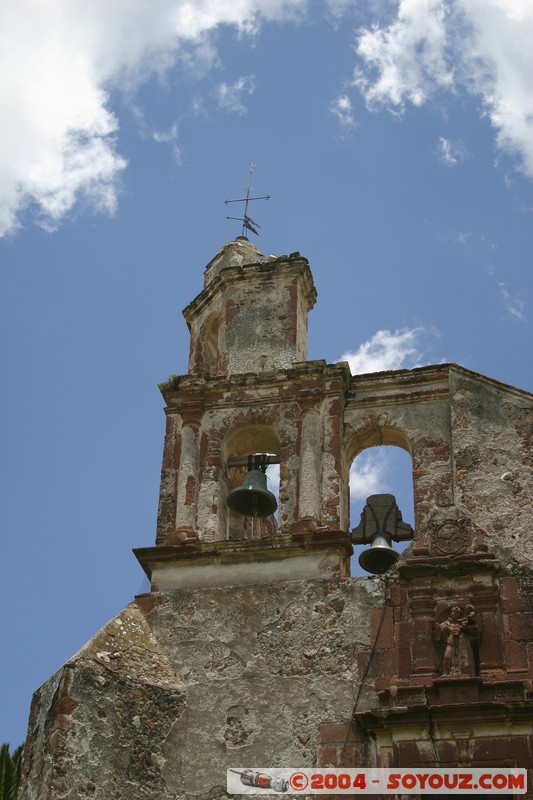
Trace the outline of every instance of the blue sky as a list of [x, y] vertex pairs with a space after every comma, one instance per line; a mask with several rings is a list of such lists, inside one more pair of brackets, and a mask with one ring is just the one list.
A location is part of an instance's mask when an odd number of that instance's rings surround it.
[[[349, 360], [355, 373], [449, 361], [531, 391], [531, 271], [533, 203], [533, 8], [528, 0], [375, 0], [371, 2], [283, 0], [93, 0], [9, 0], [0, 11], [1, 50], [0, 91], [0, 284], [2, 360], [2, 602], [6, 647], [1, 666], [1, 740], [17, 744], [24, 738], [31, 693], [142, 588], [144, 579], [130, 548], [153, 544], [164, 425], [163, 402], [156, 383], [187, 370], [188, 333], [180, 312], [201, 289], [203, 268], [224, 243], [240, 233], [239, 224], [224, 219], [237, 208], [224, 206], [223, 199], [244, 196], [250, 160], [255, 163], [254, 191], [272, 199], [255, 203], [250, 215], [262, 225], [258, 246], [264, 254], [299, 251], [310, 260], [319, 300], [310, 316], [309, 359]], [[406, 519], [411, 520], [407, 455], [389, 463], [374, 449], [353, 478], [355, 526], [365, 495], [379, 490], [396, 492]]]

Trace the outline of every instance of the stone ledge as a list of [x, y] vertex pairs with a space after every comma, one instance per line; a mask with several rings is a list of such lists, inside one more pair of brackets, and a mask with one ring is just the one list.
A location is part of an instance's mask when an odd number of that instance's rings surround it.
[[[431, 716], [439, 740], [446, 738], [446, 726], [451, 724], [458, 727], [473, 728], [472, 735], [476, 737], [491, 736], [495, 734], [490, 728], [495, 725], [499, 726], [498, 732], [505, 736], [526, 732], [529, 735], [533, 729], [532, 724], [533, 700], [518, 702], [483, 702], [464, 704], [459, 703], [431, 705], [383, 707], [355, 713], [353, 719], [364, 731], [373, 732], [383, 729], [392, 730], [414, 725], [421, 726], [427, 723]], [[507, 727], [504, 732], [501, 727], [503, 721]], [[438, 726], [443, 726], [441, 731]]]
[[172, 589], [251, 584], [264, 584], [286, 580], [341, 579], [349, 576], [349, 559], [353, 550], [348, 534], [338, 531], [325, 532], [321, 531], [303, 536], [280, 536], [267, 539], [208, 542], [189, 540], [177, 545], [133, 549], [134, 554], [152, 583], [153, 591], [163, 591]]
[[424, 577], [446, 576], [450, 578], [469, 574], [473, 571], [478, 572], [497, 573], [501, 572], [501, 563], [493, 553], [480, 551], [476, 553], [467, 553], [455, 556], [438, 556], [416, 555], [398, 564], [397, 569], [401, 577], [408, 580]]

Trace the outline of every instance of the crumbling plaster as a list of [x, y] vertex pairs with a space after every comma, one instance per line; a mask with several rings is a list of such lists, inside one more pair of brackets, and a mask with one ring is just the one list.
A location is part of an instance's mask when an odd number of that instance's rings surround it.
[[[290, 367], [293, 362], [306, 360], [307, 352], [307, 314], [316, 301], [316, 292], [307, 260], [295, 252], [290, 256], [286, 256], [226, 265], [215, 272], [206, 271], [206, 282], [203, 290], [183, 311], [191, 336], [190, 345], [189, 374], [229, 375], [255, 371], [259, 372]], [[212, 339], [216, 328], [216, 342]]]
[[486, 545], [497, 552], [508, 552], [517, 562], [533, 562], [533, 518], [532, 509], [533, 487], [533, 405], [531, 396], [507, 386], [456, 369], [451, 375], [450, 390], [453, 446], [454, 490], [457, 507], [465, 509], [485, 532]]
[[[224, 796], [226, 768], [243, 764], [314, 765], [320, 725], [330, 719], [350, 716], [357, 690], [357, 653], [369, 645], [370, 608], [382, 599], [381, 582], [363, 579], [346, 581], [290, 581], [270, 585], [181, 590], [144, 596], [121, 612], [39, 690], [34, 699], [30, 721], [26, 768], [28, 778], [20, 800], [73, 800], [84, 796], [102, 800], [125, 800]], [[41, 787], [52, 786], [51, 796]]]

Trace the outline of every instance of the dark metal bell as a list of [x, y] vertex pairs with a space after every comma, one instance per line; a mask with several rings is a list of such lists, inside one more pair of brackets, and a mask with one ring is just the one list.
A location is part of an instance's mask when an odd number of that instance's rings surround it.
[[391, 537], [387, 533], [379, 532], [372, 538], [370, 547], [362, 552], [358, 560], [361, 567], [370, 573], [380, 575], [385, 573], [398, 560], [399, 554], [391, 547]]
[[230, 509], [236, 513], [244, 516], [255, 517], [268, 517], [275, 513], [277, 506], [277, 502], [274, 494], [267, 489], [267, 478], [265, 473], [259, 469], [251, 469], [246, 472], [242, 485], [232, 490], [227, 497], [227, 504]]

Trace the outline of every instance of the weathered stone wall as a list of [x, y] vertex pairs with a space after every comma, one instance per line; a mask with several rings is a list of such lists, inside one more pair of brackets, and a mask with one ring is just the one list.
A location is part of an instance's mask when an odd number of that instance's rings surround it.
[[457, 506], [466, 509], [484, 531], [487, 545], [498, 553], [508, 552], [520, 563], [533, 563], [533, 407], [530, 396], [506, 386], [456, 370], [451, 373], [451, 421], [452, 425], [455, 493]]
[[191, 333], [189, 367], [189, 374], [226, 375], [289, 368], [294, 362], [306, 360], [307, 355], [307, 316], [316, 299], [316, 292], [307, 260], [296, 253], [286, 256], [264, 258], [249, 242], [243, 254], [242, 242], [231, 243], [214, 270], [213, 264], [207, 266], [205, 287], [183, 312]]
[[[532, 513], [527, 498], [533, 496], [532, 443], [533, 398], [529, 395], [453, 365], [446, 365], [348, 378], [347, 367], [318, 361], [295, 364], [291, 370], [280, 370], [258, 375], [251, 373], [231, 379], [186, 377], [161, 385], [167, 404], [167, 434], [165, 444], [157, 544], [171, 543], [175, 531], [185, 529], [207, 542], [228, 537], [225, 498], [230, 486], [228, 458], [247, 452], [275, 452], [280, 462], [279, 530], [287, 534], [300, 525], [332, 530], [348, 530], [349, 468], [354, 457], [367, 447], [383, 444], [402, 447], [412, 456], [416, 530], [421, 534], [433, 523], [468, 516], [487, 539], [486, 546], [507, 550], [507, 557], [530, 563], [533, 559]], [[235, 442], [234, 432], [249, 429], [242, 446], [232, 449], [228, 442]]]
[[184, 687], [171, 668], [168, 660], [137, 607], [131, 604], [110, 622], [35, 694], [32, 706], [25, 752], [23, 787], [19, 796], [24, 800], [48, 800], [89, 797], [112, 799], [129, 797], [133, 799], [167, 797], [160, 769], [163, 757], [162, 742], [184, 707]]
[[530, 395], [454, 365], [442, 365], [406, 371], [357, 376], [352, 379], [352, 391], [346, 405], [344, 440], [348, 462], [366, 447], [382, 444], [400, 446], [412, 455], [415, 516], [415, 526], [421, 538], [432, 524], [467, 516], [478, 529], [486, 546], [506, 558], [521, 563], [533, 563], [533, 513], [530, 499], [533, 495], [533, 399]]
[[156, 543], [169, 544], [186, 529], [201, 539], [209, 541], [227, 538], [227, 511], [225, 500], [230, 484], [229, 459], [251, 452], [273, 452], [278, 455], [280, 464], [279, 528], [285, 534], [301, 521], [313, 519], [315, 527], [341, 530], [341, 514], [346, 519], [347, 472], [345, 468], [343, 446], [343, 414], [349, 373], [346, 365], [326, 365], [324, 361], [296, 363], [291, 370], [277, 370], [259, 375], [250, 373], [230, 379], [186, 376], [174, 379], [161, 386], [167, 405], [167, 432], [165, 440]]
[[344, 444], [350, 461], [365, 448], [378, 445], [394, 445], [404, 448], [412, 456], [415, 517], [415, 527], [420, 531], [440, 508], [447, 508], [453, 504], [451, 465], [451, 437], [449, 403], [449, 365], [352, 377], [351, 394], [346, 406]]
[[249, 586], [175, 591], [144, 596], [118, 615], [39, 691], [34, 700], [28, 738], [25, 785], [20, 800], [53, 800], [89, 797], [99, 800], [156, 800], [218, 797], [225, 794], [226, 768], [238, 766], [302, 766], [315, 764], [321, 725], [332, 719], [350, 719], [358, 687], [356, 658], [369, 645], [370, 608], [383, 601], [379, 583], [364, 578], [344, 581], [293, 581], [264, 586]]

